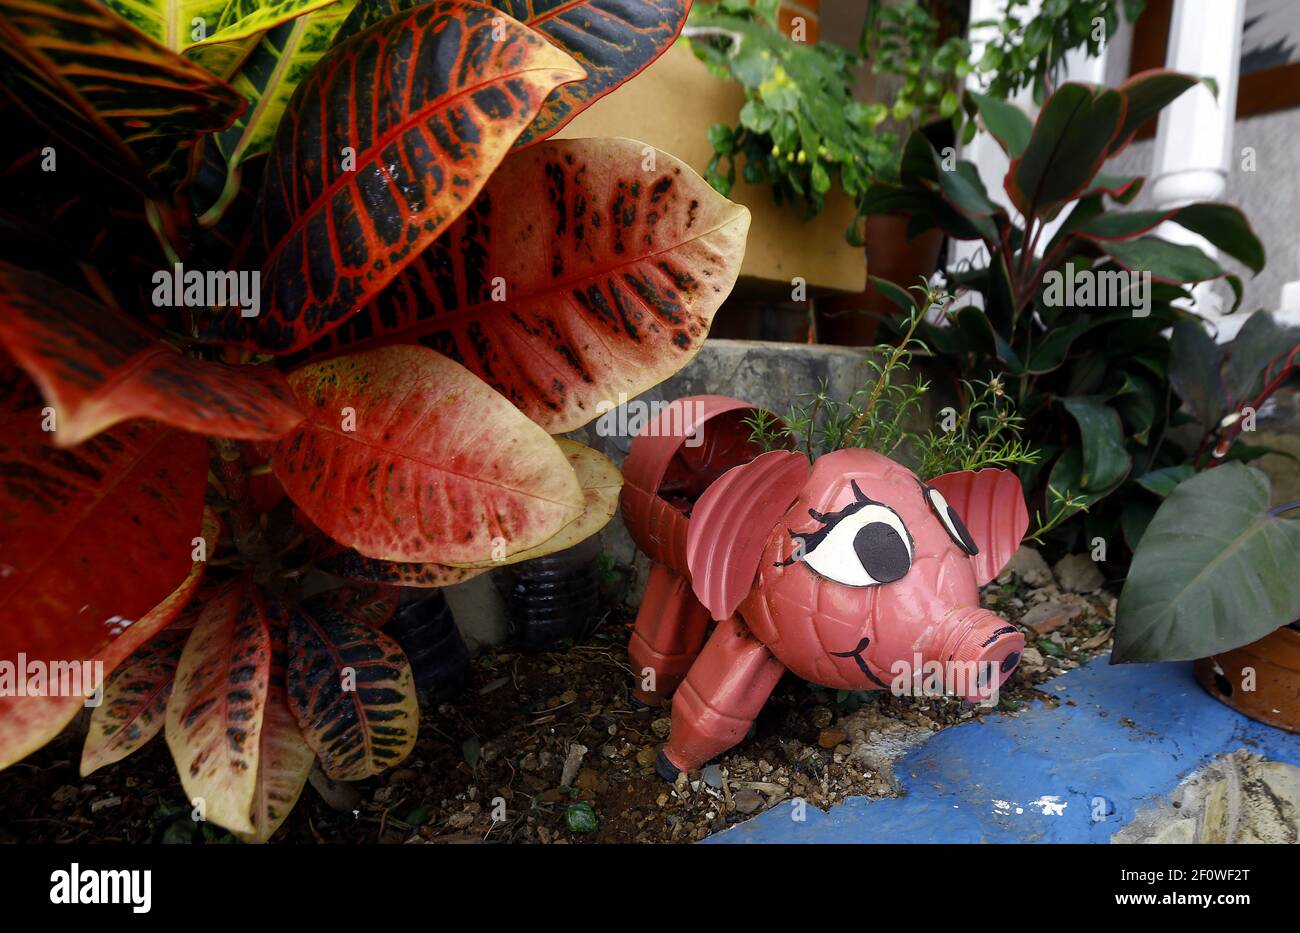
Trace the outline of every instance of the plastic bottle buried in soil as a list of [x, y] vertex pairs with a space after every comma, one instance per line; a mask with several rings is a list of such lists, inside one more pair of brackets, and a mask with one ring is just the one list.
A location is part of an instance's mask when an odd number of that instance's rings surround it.
[[568, 549], [503, 568], [498, 584], [503, 594], [512, 632], [521, 649], [535, 651], [551, 651], [566, 640], [577, 641], [590, 634], [598, 621], [600, 597], [597, 558], [601, 551], [598, 537], [594, 536]]
[[385, 628], [386, 633], [396, 640], [410, 663], [417, 693], [422, 703], [441, 702], [450, 699], [464, 687], [468, 677], [469, 653], [441, 589], [401, 607]]

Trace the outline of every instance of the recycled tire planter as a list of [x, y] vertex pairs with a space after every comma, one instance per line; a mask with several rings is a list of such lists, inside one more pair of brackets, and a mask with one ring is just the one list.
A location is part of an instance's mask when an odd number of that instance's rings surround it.
[[467, 681], [469, 666], [468, 650], [455, 622], [442, 590], [435, 590], [431, 595], [401, 607], [386, 627], [385, 632], [395, 639], [406, 655], [411, 668], [417, 695], [422, 703], [446, 701], [459, 692]]
[[[1195, 662], [1195, 678], [1212, 696], [1246, 716], [1293, 733], [1300, 733], [1300, 630], [1294, 624], [1279, 629], [1254, 643]], [[1255, 670], [1255, 689], [1251, 691], [1241, 689], [1246, 667]]]

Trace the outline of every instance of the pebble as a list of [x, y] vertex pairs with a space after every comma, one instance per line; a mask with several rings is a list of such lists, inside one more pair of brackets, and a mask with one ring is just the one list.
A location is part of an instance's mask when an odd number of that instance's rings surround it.
[[1027, 545], [1022, 545], [1013, 555], [997, 578], [1001, 582], [1009, 580], [1013, 574], [1030, 587], [1046, 585], [1053, 581], [1050, 569], [1037, 550]]
[[653, 746], [645, 746], [637, 753], [636, 760], [641, 767], [649, 769], [654, 767], [658, 753], [658, 749]]
[[815, 727], [819, 729], [824, 729], [830, 726], [834, 718], [831, 710], [826, 707], [819, 706], [813, 708], [809, 714], [810, 720]]
[[1049, 601], [1033, 607], [1027, 611], [1021, 619], [1021, 624], [1040, 636], [1053, 632], [1069, 623], [1081, 614], [1082, 609], [1077, 606], [1053, 601]]
[[472, 812], [463, 811], [451, 815], [447, 821], [447, 825], [451, 828], [460, 830], [465, 829], [473, 824], [476, 814]]
[[704, 768], [701, 776], [703, 781], [706, 785], [715, 789], [721, 789], [723, 785], [723, 777], [721, 768], [717, 765], [710, 765]]
[[667, 717], [663, 717], [653, 721], [651, 725], [651, 729], [656, 736], [661, 739], [666, 739], [670, 733], [671, 729], [671, 719]]
[[1061, 588], [1069, 592], [1082, 593], [1094, 592], [1102, 587], [1104, 578], [1088, 554], [1073, 554], [1062, 558], [1053, 568]]
[[821, 748], [829, 750], [834, 748], [842, 743], [846, 737], [844, 731], [837, 729], [825, 729], [819, 734], [818, 743]]

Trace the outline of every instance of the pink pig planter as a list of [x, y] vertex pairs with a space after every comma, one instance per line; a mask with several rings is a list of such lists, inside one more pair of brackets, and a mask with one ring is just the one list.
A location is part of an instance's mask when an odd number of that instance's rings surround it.
[[750, 404], [719, 396], [679, 399], [634, 439], [624, 467], [623, 516], [633, 538], [654, 562], [629, 646], [640, 702], [656, 706], [673, 697], [671, 733], [655, 767], [666, 780], [702, 765], [742, 740], [785, 670], [828, 688], [851, 690], [914, 689], [931, 676], [970, 701], [985, 699], [1013, 673], [1025, 644], [1020, 630], [978, 604], [978, 587], [995, 577], [1017, 548], [1029, 522], [1018, 477], [1000, 469], [949, 473], [924, 482], [902, 465], [866, 449], [845, 449], [826, 454], [811, 464], [803, 454], [782, 449], [762, 454], [749, 440]]

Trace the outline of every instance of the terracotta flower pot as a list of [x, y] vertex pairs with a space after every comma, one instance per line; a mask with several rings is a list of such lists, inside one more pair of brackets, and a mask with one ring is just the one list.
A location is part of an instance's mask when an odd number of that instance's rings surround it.
[[[1294, 733], [1300, 733], [1300, 631], [1291, 626], [1286, 626], [1251, 644], [1195, 662], [1195, 674], [1198, 681], [1212, 696], [1248, 717]], [[1254, 668], [1254, 690], [1241, 689], [1246, 677], [1246, 668]]]

